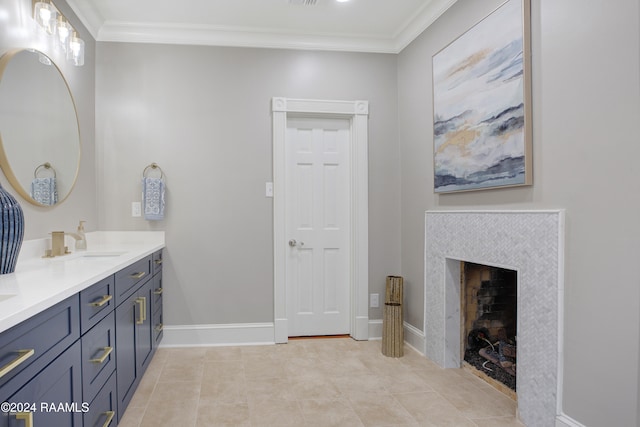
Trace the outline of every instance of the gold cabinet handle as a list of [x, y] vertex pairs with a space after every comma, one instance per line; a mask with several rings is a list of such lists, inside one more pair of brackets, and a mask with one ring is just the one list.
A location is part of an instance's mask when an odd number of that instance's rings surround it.
[[135, 301], [140, 307], [140, 314], [137, 320], [136, 319], [136, 324], [143, 324], [146, 319], [147, 319], [146, 314], [146, 297], [137, 297]]
[[33, 427], [33, 413], [31, 412], [19, 412], [10, 414], [15, 416], [16, 420], [24, 420], [24, 426], [27, 427]]
[[103, 347], [103, 355], [98, 358], [90, 359], [90, 362], [94, 363], [101, 364], [105, 361], [113, 350], [113, 347], [112, 347], [106, 346], [108, 347]]
[[163, 329], [163, 323], [159, 323], [156, 327], [155, 329], [157, 332], [161, 332]]
[[156, 295], [162, 295], [163, 291], [163, 288], [161, 287], [156, 289], [155, 288], [154, 293]]
[[111, 295], [104, 295], [100, 300], [92, 302], [89, 304], [93, 307], [101, 307], [103, 306], [113, 298], [113, 296]]
[[156, 265], [160, 265], [164, 262], [163, 261], [162, 259], [158, 259], [154, 261]]
[[27, 350], [17, 350], [18, 356], [13, 360], [0, 368], [0, 378], [1, 378], [10, 372], [29, 358], [35, 354], [35, 349], [29, 349]]
[[135, 279], [139, 279], [143, 277], [146, 273], [147, 272], [143, 272], [145, 271], [141, 272], [130, 275], [130, 278]]
[[107, 416], [105, 423], [104, 422], [103, 427], [108, 427], [112, 421], [115, 415], [115, 411], [109, 411], [102, 413]]

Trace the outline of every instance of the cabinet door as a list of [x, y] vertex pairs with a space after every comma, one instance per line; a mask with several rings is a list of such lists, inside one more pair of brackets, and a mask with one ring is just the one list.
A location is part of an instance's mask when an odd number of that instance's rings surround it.
[[118, 417], [122, 416], [132, 397], [142, 376], [152, 357], [153, 341], [153, 332], [151, 314], [151, 299], [153, 295], [152, 280], [149, 280], [124, 302], [116, 308], [116, 345], [118, 405]]
[[84, 427], [103, 427], [108, 426], [113, 427], [117, 424], [117, 419], [116, 415], [117, 411], [116, 384], [116, 375], [113, 374], [91, 403], [89, 411], [83, 414]]
[[[82, 412], [89, 409], [82, 403], [81, 358], [80, 342], [76, 342], [43, 370], [34, 377], [6, 401], [13, 403], [26, 403], [34, 405], [30, 415], [23, 414], [24, 417], [32, 417], [31, 425], [53, 427], [82, 427]], [[20, 419], [20, 415], [3, 412], [0, 418], [0, 427], [22, 427], [28, 424], [25, 418]]]
[[146, 284], [143, 285], [137, 293], [138, 299], [142, 299], [144, 302], [142, 309], [144, 310], [144, 321], [136, 324], [137, 328], [137, 347], [136, 345], [137, 359], [139, 362], [139, 369], [142, 374], [145, 371], [152, 358], [152, 353], [154, 346], [154, 332], [152, 320], [152, 302], [154, 297], [153, 288], [153, 281], [149, 280]]

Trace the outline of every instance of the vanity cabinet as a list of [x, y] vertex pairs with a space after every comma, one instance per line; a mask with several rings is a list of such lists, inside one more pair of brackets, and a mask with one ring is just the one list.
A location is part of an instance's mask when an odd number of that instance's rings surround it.
[[[128, 275], [116, 275], [115, 289], [117, 294], [129, 296], [116, 307], [116, 344], [118, 365], [117, 371], [118, 420], [121, 418], [153, 356], [161, 337], [156, 322], [159, 318], [161, 322], [162, 275], [161, 264], [151, 263], [155, 259], [161, 259], [161, 250], [151, 256], [146, 264], [139, 264], [137, 269], [130, 270]], [[141, 271], [148, 271], [155, 274], [144, 279], [138, 280], [135, 285], [131, 286], [132, 276], [139, 276]], [[127, 288], [126, 292], [121, 290], [121, 286]]]
[[0, 334], [0, 401], [17, 405], [32, 404], [27, 407], [15, 407], [16, 411], [0, 413], [0, 427], [44, 426], [48, 427], [115, 426], [127, 407], [162, 337], [162, 265], [153, 261], [163, 259], [160, 250], [106, 278]]

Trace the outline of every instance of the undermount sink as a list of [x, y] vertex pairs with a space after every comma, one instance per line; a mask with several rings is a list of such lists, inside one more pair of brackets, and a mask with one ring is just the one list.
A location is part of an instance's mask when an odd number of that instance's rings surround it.
[[102, 252], [98, 251], [90, 251], [86, 252], [78, 252], [80, 258], [81, 257], [94, 258], [111, 257], [115, 257], [120, 256], [126, 253], [127, 252], [119, 251], [106, 251]]

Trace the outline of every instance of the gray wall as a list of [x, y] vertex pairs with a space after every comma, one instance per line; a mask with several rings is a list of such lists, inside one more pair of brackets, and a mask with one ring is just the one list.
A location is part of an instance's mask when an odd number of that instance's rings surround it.
[[[382, 293], [386, 275], [399, 273], [400, 265], [399, 159], [397, 137], [397, 55], [339, 53], [284, 50], [110, 43], [98, 43], [96, 98], [97, 127], [96, 134], [100, 171], [100, 227], [106, 230], [133, 230], [162, 229], [166, 231], [167, 250], [164, 274], [167, 285], [166, 324], [177, 325], [273, 322], [273, 199], [265, 198], [265, 182], [272, 180], [272, 135], [270, 100], [275, 96], [294, 98], [364, 100], [370, 101], [369, 138], [370, 291]], [[152, 162], [157, 162], [165, 172], [167, 187], [166, 219], [155, 223], [131, 217], [131, 202], [140, 200], [140, 180], [143, 169]], [[371, 310], [371, 318], [381, 318], [380, 309]]]
[[55, 1], [56, 6], [62, 11], [79, 33], [85, 42], [85, 66], [76, 67], [67, 62], [64, 56], [54, 50], [51, 44], [36, 27], [32, 17], [31, 0], [0, 0], [0, 55], [13, 48], [35, 48], [47, 54], [60, 68], [69, 85], [76, 104], [79, 120], [82, 151], [81, 165], [77, 182], [73, 192], [65, 202], [55, 207], [38, 207], [23, 200], [11, 187], [3, 174], [0, 174], [0, 183], [20, 201], [25, 217], [25, 239], [46, 238], [51, 231], [56, 230], [75, 231], [79, 219], [87, 221], [86, 231], [90, 231], [98, 229], [96, 189], [94, 128], [95, 124], [94, 106], [95, 102], [95, 67], [94, 62], [95, 42], [63, 1]]
[[532, 1], [534, 187], [441, 195], [433, 194], [431, 57], [500, 4], [503, 0], [459, 0], [453, 7], [399, 55], [398, 76], [402, 198], [402, 272], [408, 284], [408, 321], [420, 329], [423, 323], [423, 247], [424, 211], [430, 209], [531, 209], [566, 208], [565, 337], [564, 412], [586, 426], [637, 426], [640, 421], [638, 414], [639, 318], [640, 280], [635, 267], [640, 249], [640, 223], [636, 215], [640, 207], [640, 168], [636, 165], [640, 154], [637, 125], [640, 114], [640, 33], [639, 5], [637, 0], [621, 0], [614, 3], [602, 0]]

